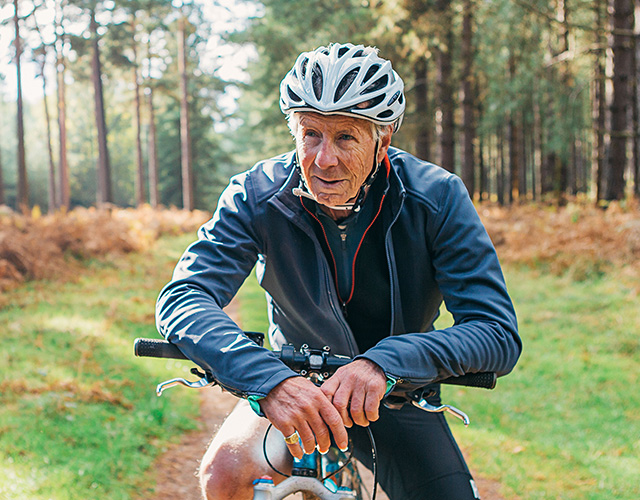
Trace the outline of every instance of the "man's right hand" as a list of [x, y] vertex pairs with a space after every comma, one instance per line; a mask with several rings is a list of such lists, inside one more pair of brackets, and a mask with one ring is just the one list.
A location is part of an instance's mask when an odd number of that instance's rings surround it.
[[324, 453], [330, 448], [332, 434], [337, 445], [341, 449], [348, 449], [348, 435], [342, 419], [337, 410], [321, 390], [310, 381], [302, 377], [293, 377], [283, 381], [270, 391], [268, 395], [260, 401], [261, 409], [273, 425], [286, 437], [297, 432], [300, 437], [300, 441], [287, 445], [291, 454], [297, 458], [303, 458], [303, 449], [310, 453], [318, 445], [319, 452]]

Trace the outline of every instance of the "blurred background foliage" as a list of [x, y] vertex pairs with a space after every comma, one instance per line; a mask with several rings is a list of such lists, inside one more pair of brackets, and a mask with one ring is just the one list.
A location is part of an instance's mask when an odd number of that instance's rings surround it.
[[[0, 5], [1, 37], [0, 80], [0, 203], [24, 211], [38, 204], [43, 210], [108, 203], [126, 207], [145, 203], [212, 210], [230, 174], [249, 168], [254, 162], [294, 147], [278, 107], [279, 82], [301, 52], [336, 41], [376, 45], [405, 81], [408, 106], [403, 127], [394, 139], [396, 145], [459, 174], [476, 200], [493, 200], [507, 206], [515, 201], [548, 200], [561, 204], [576, 194], [602, 204], [639, 195], [639, 178], [638, 31], [633, 0], [491, 0], [311, 0], [303, 5], [288, 0], [192, 2], [157, 0], [1, 0]], [[17, 89], [18, 60], [23, 74], [21, 93]], [[46, 76], [46, 112], [41, 78]]]

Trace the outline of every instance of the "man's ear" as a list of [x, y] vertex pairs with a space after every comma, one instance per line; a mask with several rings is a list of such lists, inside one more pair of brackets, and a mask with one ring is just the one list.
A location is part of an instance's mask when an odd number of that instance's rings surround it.
[[382, 162], [387, 153], [387, 151], [390, 146], [393, 133], [393, 125], [388, 125], [390, 126], [385, 127], [385, 131], [381, 134], [376, 159], [378, 163]]

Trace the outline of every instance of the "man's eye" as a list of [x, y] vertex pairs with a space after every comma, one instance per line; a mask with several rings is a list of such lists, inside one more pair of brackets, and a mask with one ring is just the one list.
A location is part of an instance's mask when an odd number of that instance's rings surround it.
[[349, 134], [341, 134], [339, 137], [340, 140], [353, 140], [354, 138], [355, 137]]

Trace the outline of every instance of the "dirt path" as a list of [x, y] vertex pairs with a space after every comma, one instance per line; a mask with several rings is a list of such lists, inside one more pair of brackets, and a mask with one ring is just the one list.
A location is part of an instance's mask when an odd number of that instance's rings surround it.
[[[198, 430], [185, 434], [181, 442], [171, 447], [157, 459], [153, 467], [157, 472], [157, 481], [155, 493], [145, 496], [142, 500], [202, 500], [198, 481], [196, 474], [200, 461], [213, 435], [237, 401], [237, 398], [227, 393], [223, 393], [219, 388], [201, 390], [201, 409], [199, 421], [200, 425]], [[475, 478], [483, 500], [504, 500], [500, 493], [500, 486], [498, 482], [483, 478]], [[230, 315], [234, 316], [236, 304], [232, 303], [227, 310]], [[378, 494], [378, 500], [388, 500], [384, 494]], [[370, 484], [371, 478], [363, 477], [365, 484]]]

